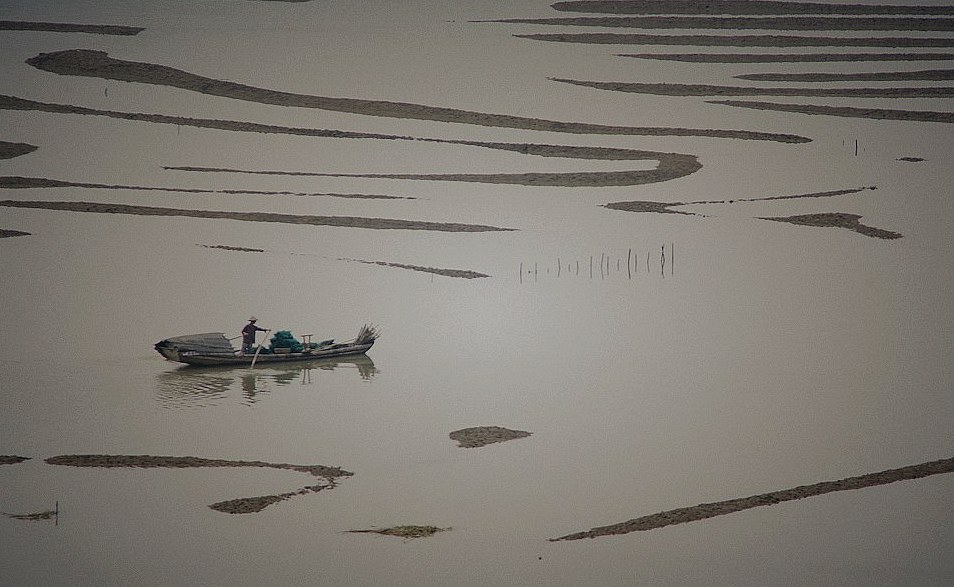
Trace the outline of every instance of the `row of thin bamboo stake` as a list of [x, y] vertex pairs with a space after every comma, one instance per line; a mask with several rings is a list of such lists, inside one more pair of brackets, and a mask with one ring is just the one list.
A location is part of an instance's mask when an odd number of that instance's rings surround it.
[[[674, 275], [674, 244], [670, 242], [668, 256], [665, 244], [661, 245], [658, 257], [661, 277], [665, 277], [668, 260], [669, 275]], [[630, 280], [639, 270], [639, 255], [629, 248], [625, 259], [627, 276]], [[606, 253], [601, 253], [597, 268], [601, 279], [608, 277], [612, 272], [613, 258]], [[534, 261], [531, 268], [527, 263], [527, 271], [523, 270], [525, 265], [522, 261], [519, 270], [519, 279], [522, 284], [524, 274], [534, 275], [535, 280], [539, 274], [539, 263]], [[578, 259], [566, 264], [565, 272], [577, 276], [581, 274], [581, 264]], [[644, 267], [647, 273], [651, 272], [651, 266], [653, 259], [652, 250], [646, 250]], [[596, 256], [589, 256], [588, 275], [590, 279], [595, 278], [594, 264]], [[556, 263], [556, 276], [560, 278], [564, 271], [564, 265], [561, 258], [557, 256]], [[615, 264], [617, 273], [622, 271], [623, 257], [616, 257]], [[551, 273], [549, 265], [545, 270], [547, 274]]]

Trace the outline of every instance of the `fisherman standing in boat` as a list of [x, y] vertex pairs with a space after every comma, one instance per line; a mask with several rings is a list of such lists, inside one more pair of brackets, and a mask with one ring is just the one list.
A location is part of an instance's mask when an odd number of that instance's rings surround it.
[[254, 351], [255, 340], [257, 331], [267, 331], [267, 329], [261, 328], [256, 325], [257, 319], [255, 316], [249, 317], [249, 323], [243, 327], [242, 332], [243, 341], [242, 350], [246, 354], [252, 354]]

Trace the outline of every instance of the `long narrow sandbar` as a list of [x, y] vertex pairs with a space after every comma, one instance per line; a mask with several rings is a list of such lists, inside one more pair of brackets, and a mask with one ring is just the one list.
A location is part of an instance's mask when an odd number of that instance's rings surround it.
[[0, 159], [9, 159], [28, 154], [36, 150], [39, 147], [29, 144], [16, 142], [0, 141]]
[[499, 19], [473, 22], [567, 26], [648, 29], [672, 29], [787, 30], [829, 31], [846, 30], [871, 31], [954, 31], [954, 19], [941, 18], [887, 17], [858, 17], [852, 18], [836, 17], [729, 17], [663, 16], [643, 16], [639, 17], [580, 17]]
[[703, 2], [689, 2], [685, 0], [573, 0], [553, 3], [551, 7], [560, 11], [623, 14], [752, 14], [773, 15], [792, 14], [847, 15], [905, 14], [910, 15], [954, 15], [954, 6], [941, 6], [906, 4], [878, 4], [874, 5], [813, 2], [799, 2], [776, 0], [707, 0]]
[[[126, 120], [238, 132], [247, 132], [347, 139], [370, 139], [427, 142], [471, 146], [520, 152], [529, 152], [530, 144], [458, 140], [322, 129], [269, 125], [245, 121], [183, 117], [150, 113], [126, 112], [88, 108], [74, 105], [40, 102], [7, 95], [0, 95], [0, 109], [37, 111], [61, 114], [71, 114], [101, 116]], [[643, 127], [594, 125], [583, 123], [566, 123], [548, 121], [552, 127], [547, 131], [577, 134], [608, 134], [632, 136], [662, 136], [703, 137], [748, 140], [763, 140], [787, 143], [804, 143], [812, 140], [803, 136], [780, 133], [727, 129], [696, 129], [680, 127]], [[562, 157], [601, 158], [597, 156], [583, 157], [581, 150], [575, 155], [570, 154], [560, 146], [552, 145], [550, 150], [534, 149], [533, 155]], [[590, 149], [592, 153], [598, 153], [601, 148], [575, 147], [575, 149]]]
[[954, 123], [954, 112], [925, 111], [873, 108], [845, 107], [817, 105], [776, 103], [756, 101], [728, 100], [713, 100], [708, 103], [760, 110], [817, 115], [884, 120], [894, 120], [914, 122]]
[[170, 456], [137, 455], [75, 454], [73, 455], [62, 455], [46, 458], [45, 462], [52, 465], [60, 465], [80, 467], [120, 468], [124, 467], [145, 468], [187, 468], [210, 467], [258, 467], [288, 470], [305, 473], [318, 477], [331, 478], [354, 475], [340, 468], [321, 465], [302, 465], [256, 461], [213, 459], [189, 456], [182, 457]]
[[935, 475], [954, 472], [954, 458], [949, 458], [833, 481], [827, 481], [758, 495], [675, 509], [637, 518], [621, 523], [594, 528], [552, 539], [550, 541], [563, 541], [602, 536], [624, 534], [635, 531], [646, 531], [671, 525], [687, 523], [763, 506], [775, 505], [782, 502], [802, 499], [839, 491], [854, 490]]
[[587, 187], [632, 186], [667, 181], [690, 175], [703, 167], [696, 156], [670, 153], [646, 152], [646, 159], [660, 161], [656, 169], [598, 172], [509, 173], [469, 174], [375, 174], [264, 170], [248, 170], [229, 168], [214, 168], [191, 166], [166, 166], [165, 169], [208, 173], [227, 173], [261, 175], [308, 177], [338, 177], [427, 181], [443, 181], [534, 186]]
[[739, 36], [717, 35], [664, 35], [609, 33], [558, 33], [556, 34], [518, 34], [514, 37], [553, 42], [595, 44], [702, 46], [765, 47], [779, 48], [790, 47], [818, 47], [822, 46], [843, 47], [954, 47], [954, 38], [894, 37], [825, 37], [766, 35], [745, 35]]
[[366, 264], [403, 269], [420, 272], [449, 277], [469, 279], [482, 278], [490, 277], [489, 275], [471, 270], [451, 269], [447, 269], [415, 265], [380, 261], [376, 261], [348, 258], [340, 258], [337, 260]]
[[788, 53], [780, 54], [746, 53], [657, 53], [619, 54], [616, 56], [642, 59], [700, 63], [781, 63], [790, 62], [794, 63], [833, 62], [934, 61], [947, 61], [954, 60], [954, 53], [810, 53], [800, 54]]
[[175, 193], [246, 195], [329, 197], [356, 199], [416, 199], [411, 197], [374, 194], [319, 192], [304, 192], [232, 189], [223, 189], [219, 190], [200, 188], [191, 188], [131, 185], [65, 181], [46, 178], [15, 176], [0, 176], [0, 189], [72, 188], [147, 191], [157, 191]]
[[87, 33], [105, 35], [131, 36], [136, 35], [145, 30], [144, 28], [119, 25], [100, 25], [65, 23], [18, 21], [0, 20], [0, 30], [23, 31], [58, 32], [71, 33]]
[[885, 72], [837, 73], [761, 73], [736, 75], [735, 78], [753, 81], [788, 82], [807, 82], [812, 83], [821, 82], [862, 81], [945, 81], [954, 80], [954, 69], [933, 69], [931, 70]]
[[609, 91], [666, 96], [783, 96], [816, 97], [885, 98], [947, 98], [954, 97], [954, 87], [906, 87], [884, 88], [801, 88], [779, 87], [775, 88], [728, 86], [701, 84], [649, 83], [627, 82], [605, 82], [556, 78], [548, 78], [557, 82]]
[[[206, 94], [247, 101], [290, 107], [312, 108], [371, 116], [421, 120], [540, 131], [581, 134], [640, 135], [647, 134], [688, 136], [697, 131], [657, 129], [558, 121], [479, 112], [411, 103], [316, 96], [264, 89], [228, 81], [212, 79], [162, 65], [113, 59], [104, 52], [88, 50], [68, 50], [41, 54], [28, 60], [29, 64], [42, 70], [63, 75], [74, 75], [175, 87]], [[744, 133], [729, 138], [744, 138]]]
[[445, 232], [469, 232], [510, 231], [514, 229], [482, 225], [455, 223], [446, 223], [366, 217], [297, 215], [265, 212], [243, 212], [183, 209], [132, 205], [89, 202], [0, 200], [0, 207], [26, 208], [89, 213], [137, 215], [144, 216], [169, 216], [261, 222], [371, 229], [436, 231]]

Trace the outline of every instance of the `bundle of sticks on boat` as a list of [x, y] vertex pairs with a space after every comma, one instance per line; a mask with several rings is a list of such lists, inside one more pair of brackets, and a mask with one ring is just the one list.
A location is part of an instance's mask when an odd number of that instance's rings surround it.
[[374, 342], [380, 335], [380, 333], [376, 326], [370, 324], [366, 324], [361, 327], [354, 343], [360, 345]]

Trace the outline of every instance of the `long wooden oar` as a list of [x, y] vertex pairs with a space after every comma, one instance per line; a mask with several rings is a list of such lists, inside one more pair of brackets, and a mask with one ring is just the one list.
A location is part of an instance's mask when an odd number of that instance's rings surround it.
[[262, 346], [270, 331], [270, 329], [266, 329], [264, 337], [262, 343], [259, 344], [254, 355], [253, 360], [250, 365], [250, 369], [255, 367], [254, 366]]

